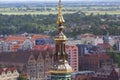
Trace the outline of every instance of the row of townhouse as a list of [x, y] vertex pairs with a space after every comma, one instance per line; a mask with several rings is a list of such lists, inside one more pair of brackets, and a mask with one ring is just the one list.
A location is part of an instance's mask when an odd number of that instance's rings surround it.
[[52, 53], [54, 52], [50, 51], [40, 51], [42, 52], [36, 51], [27, 51], [23, 52], [12, 52], [8, 54], [9, 53], [1, 53], [0, 56], [0, 63], [2, 67], [8, 67], [13, 66], [17, 68], [19, 73], [24, 77], [25, 77], [30, 80], [44, 80], [48, 76], [50, 75], [49, 70], [51, 69], [53, 62], [53, 58]]
[[52, 45], [54, 43], [53, 38], [52, 40], [49, 36], [41, 35], [32, 35], [31, 37], [19, 36], [8, 36], [5, 38], [1, 38], [0, 41], [0, 52], [14, 52], [24, 50], [31, 50], [36, 49], [36, 46], [43, 45], [43, 44], [47, 44]]
[[[52, 66], [53, 60], [53, 54], [55, 53], [55, 49], [50, 47], [51, 46], [46, 45], [45, 47], [45, 45], [40, 48], [44, 50], [38, 51], [37, 50], [31, 51], [16, 52], [12, 52], [2, 53], [0, 55], [0, 63], [2, 67], [10, 66], [14, 66], [13, 65], [17, 67], [20, 73], [22, 73], [22, 74], [27, 76], [28, 79], [33, 80], [39, 79], [41, 80], [46, 77], [46, 79], [48, 75], [49, 77], [49, 71]], [[71, 65], [74, 72], [78, 72], [78, 50], [77, 46], [66, 46], [66, 51], [68, 54], [68, 58], [70, 66]], [[46, 47], [45, 49], [43, 48]]]
[[8, 68], [0, 68], [0, 80], [17, 80], [19, 76], [19, 74], [16, 68], [12, 67]]

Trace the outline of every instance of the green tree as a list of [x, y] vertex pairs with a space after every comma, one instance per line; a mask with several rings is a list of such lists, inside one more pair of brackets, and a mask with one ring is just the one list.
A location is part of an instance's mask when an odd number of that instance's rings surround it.
[[27, 80], [27, 79], [21, 76], [20, 77], [19, 76], [17, 80]]

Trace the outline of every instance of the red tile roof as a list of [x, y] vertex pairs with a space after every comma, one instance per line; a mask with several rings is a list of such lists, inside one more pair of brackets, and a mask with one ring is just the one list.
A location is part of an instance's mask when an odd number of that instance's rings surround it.
[[85, 57], [88, 58], [94, 58], [101, 59], [99, 58], [109, 59], [111, 57], [107, 54], [86, 54]]
[[55, 48], [47, 44], [43, 45], [36, 45], [34, 46], [34, 50], [44, 51], [44, 50], [48, 51], [46, 50], [54, 50]]
[[93, 34], [85, 33], [87, 34], [81, 34], [80, 37], [82, 38], [91, 37], [95, 37], [93, 38], [97, 37]]
[[8, 72], [9, 71], [13, 72], [14, 70], [18, 70], [14, 67], [10, 67], [12, 68], [7, 68], [6, 71]]
[[27, 63], [29, 58], [32, 53], [37, 61], [37, 59], [40, 53], [47, 53], [51, 54], [54, 53], [50, 50], [51, 51], [43, 51], [33, 50], [35, 51], [30, 51], [16, 52], [9, 52], [9, 55], [6, 51], [6, 53], [0, 53], [0, 62], [3, 63], [17, 63], [26, 64]]
[[34, 35], [30, 38], [33, 40], [36, 39], [45, 38], [49, 38], [49, 36], [43, 35]]
[[14, 67], [11, 67], [7, 68], [0, 68], [0, 74], [3, 72], [8, 72], [9, 71], [13, 72], [14, 70], [18, 70]]
[[7, 42], [15, 41], [19, 41], [24, 42], [26, 39], [26, 37], [18, 36], [8, 36], [6, 39]]
[[108, 43], [102, 43], [104, 44], [100, 43], [96, 45], [101, 46], [105, 49], [111, 48], [111, 45]]

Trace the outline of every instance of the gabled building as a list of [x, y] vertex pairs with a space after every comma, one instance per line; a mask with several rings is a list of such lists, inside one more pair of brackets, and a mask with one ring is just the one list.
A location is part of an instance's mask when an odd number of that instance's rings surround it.
[[52, 52], [53, 53], [50, 49], [49, 51], [30, 51], [18, 52], [4, 53], [0, 53], [0, 63], [2, 67], [8, 67], [15, 66], [21, 74], [22, 75], [26, 75], [26, 77], [30, 80], [38, 80], [36, 79], [41, 80], [46, 78], [48, 78], [46, 77], [50, 75], [49, 71], [52, 66], [53, 62], [53, 59], [52, 54], [53, 56]]
[[32, 50], [34, 45], [33, 44], [33, 43], [29, 37], [27, 38], [26, 39], [23, 43], [20, 49], [24, 51], [25, 50]]
[[43, 79], [44, 79], [45, 75], [45, 69], [44, 64], [45, 66], [45, 59], [44, 61], [45, 57], [44, 59], [45, 55], [44, 57], [41, 53], [38, 57], [37, 62], [37, 74], [38, 76], [36, 77]]
[[36, 79], [37, 80], [37, 71], [36, 67], [37, 63], [34, 55], [32, 54], [31, 54], [28, 59], [27, 72], [30, 80], [35, 80]]
[[89, 45], [87, 44], [91, 45], [95, 45], [95, 40], [96, 36], [93, 34], [85, 33], [87, 34], [81, 34], [80, 36], [81, 40], [81, 44], [84, 44]]
[[42, 52], [44, 53], [40, 53], [37, 55], [31, 54], [29, 58], [27, 67], [28, 79], [33, 80], [44, 80], [45, 79], [50, 75], [49, 71], [51, 68], [53, 63], [52, 59], [53, 60], [51, 55], [53, 55], [48, 52]]
[[120, 72], [116, 72], [118, 71], [114, 68], [108, 67], [107, 68], [103, 68], [99, 69], [91, 79], [92, 80], [119, 80], [119, 74], [118, 73]]
[[17, 79], [19, 76], [20, 75], [16, 68], [12, 67], [8, 68], [0, 68], [0, 80], [17, 80]]

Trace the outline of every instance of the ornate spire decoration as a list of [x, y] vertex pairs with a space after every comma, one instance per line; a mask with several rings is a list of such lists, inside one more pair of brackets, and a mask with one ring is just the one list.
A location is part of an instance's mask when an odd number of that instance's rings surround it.
[[64, 27], [65, 26], [62, 26], [64, 22], [65, 24], [65, 21], [62, 14], [62, 7], [61, 0], [59, 0], [59, 5], [58, 9], [59, 7], [58, 18], [57, 22], [58, 26], [58, 34], [55, 38], [56, 46], [56, 52], [55, 56], [56, 54], [55, 60], [57, 60], [62, 59], [67, 60], [67, 53], [65, 51], [65, 42], [67, 39], [65, 35], [64, 35], [62, 31], [63, 31]]
[[63, 18], [62, 11], [62, 7], [61, 0], [59, 0], [59, 10], [57, 23], [59, 26], [62, 25], [65, 21]]
[[56, 51], [55, 49], [54, 59], [54, 63], [51, 72], [50, 70], [51, 74], [51, 80], [61, 80], [59, 79], [64, 80], [71, 80], [71, 76], [72, 70], [71, 66], [68, 64], [68, 54], [66, 52], [65, 47], [65, 43], [67, 39], [63, 32], [64, 27], [63, 26], [63, 25], [65, 21], [62, 14], [62, 7], [61, 0], [59, 0], [59, 8], [58, 6], [59, 9], [57, 22], [58, 26], [58, 34], [55, 38], [55, 47]]

